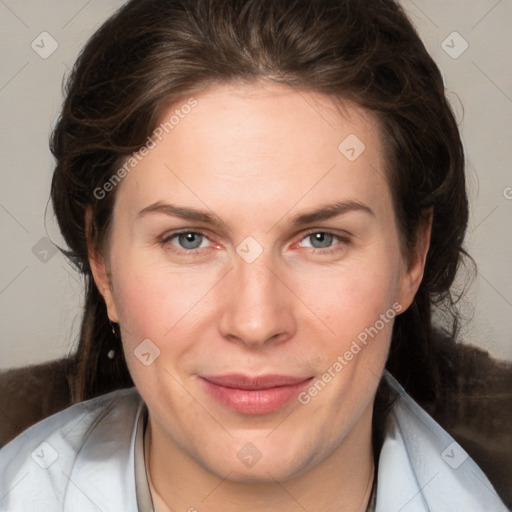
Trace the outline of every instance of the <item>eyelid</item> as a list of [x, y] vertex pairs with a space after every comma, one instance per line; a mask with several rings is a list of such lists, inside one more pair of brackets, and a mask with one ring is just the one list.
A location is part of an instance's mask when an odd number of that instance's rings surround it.
[[312, 234], [321, 233], [329, 234], [337, 237], [343, 239], [347, 239], [352, 237], [352, 234], [345, 230], [338, 230], [326, 228], [310, 228], [301, 234], [301, 239], [308, 236]]
[[181, 228], [179, 229], [173, 230], [165, 233], [160, 237], [162, 241], [165, 241], [173, 238], [181, 234], [186, 234], [190, 233], [199, 234], [207, 238], [210, 238], [206, 232], [200, 228]]

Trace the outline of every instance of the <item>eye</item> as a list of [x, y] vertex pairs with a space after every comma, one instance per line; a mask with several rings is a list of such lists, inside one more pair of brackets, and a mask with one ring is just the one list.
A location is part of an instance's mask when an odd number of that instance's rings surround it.
[[341, 248], [349, 241], [347, 237], [343, 237], [326, 231], [312, 231], [305, 236], [301, 241], [300, 244], [304, 243], [304, 241], [309, 241], [310, 245], [305, 247], [310, 247], [314, 249], [314, 252], [320, 252], [329, 253]]
[[161, 241], [164, 246], [169, 244], [177, 248], [179, 252], [190, 252], [208, 246], [209, 239], [202, 233], [193, 231], [183, 231], [179, 232], [175, 232], [168, 235]]

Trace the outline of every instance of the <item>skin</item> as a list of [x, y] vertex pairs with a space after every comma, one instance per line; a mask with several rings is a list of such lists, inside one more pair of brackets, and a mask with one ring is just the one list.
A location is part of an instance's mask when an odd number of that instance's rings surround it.
[[[373, 474], [371, 428], [373, 399], [389, 352], [392, 320], [307, 404], [294, 400], [276, 412], [256, 415], [238, 413], [217, 402], [205, 390], [197, 375], [239, 373], [254, 375], [279, 374], [320, 378], [350, 347], [355, 338], [398, 302], [403, 313], [411, 303], [422, 278], [429, 238], [429, 225], [419, 233], [418, 244], [406, 259], [401, 251], [377, 123], [369, 111], [345, 100], [340, 108], [328, 97], [314, 92], [298, 92], [283, 85], [262, 83], [215, 85], [195, 96], [199, 104], [147, 154], [117, 188], [109, 246], [105, 256], [91, 248], [90, 259], [95, 280], [104, 298], [111, 321], [120, 323], [124, 350], [130, 373], [149, 410], [147, 466], [156, 492], [172, 510], [245, 511], [275, 510], [342, 511], [365, 510]], [[297, 226], [291, 224], [292, 217], [335, 201], [351, 201], [366, 205], [373, 213], [353, 209], [333, 218]], [[199, 209], [218, 216], [222, 222], [217, 226], [160, 213], [138, 214], [156, 202]], [[355, 134], [367, 147], [355, 161], [349, 161], [337, 147], [350, 134]], [[160, 349], [160, 357], [146, 367], [133, 352], [147, 338]], [[264, 252], [249, 264], [235, 250], [250, 235]], [[262, 459], [247, 468], [236, 455], [249, 442], [258, 448]], [[197, 249], [172, 232], [182, 228], [205, 235], [194, 238]], [[336, 235], [319, 242], [307, 234], [311, 230]], [[161, 114], [164, 121], [176, 109], [176, 105]]]

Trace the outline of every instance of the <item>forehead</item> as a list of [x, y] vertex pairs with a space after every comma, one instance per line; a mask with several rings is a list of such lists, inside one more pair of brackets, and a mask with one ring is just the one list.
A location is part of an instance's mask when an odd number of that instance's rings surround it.
[[[194, 132], [203, 152], [213, 149], [229, 148], [231, 156], [237, 147], [256, 150], [263, 155], [273, 152], [274, 157], [288, 150], [288, 157], [295, 155], [307, 156], [321, 150], [329, 153], [337, 149], [341, 137], [355, 132], [375, 148], [378, 138], [374, 128], [378, 120], [371, 112], [351, 101], [339, 99], [316, 92], [299, 90], [283, 85], [260, 81], [253, 83], [216, 85], [193, 97], [198, 104], [192, 109], [186, 108], [190, 98], [184, 97], [162, 113], [158, 123], [161, 128], [172, 128], [173, 137], [177, 145]], [[298, 146], [303, 141], [310, 141], [306, 146]], [[169, 127], [169, 120], [173, 126]]]
[[163, 111], [152, 137], [154, 144], [123, 182], [118, 192], [131, 206], [144, 207], [151, 202], [172, 199], [203, 207], [211, 203], [213, 208], [228, 208], [227, 202], [240, 211], [246, 209], [249, 216], [253, 215], [256, 207], [260, 213], [278, 203], [284, 211], [299, 201], [305, 206], [330, 199], [344, 199], [377, 201], [388, 195], [380, 140], [376, 120], [370, 112], [349, 101], [335, 102], [332, 98], [318, 93], [295, 90], [287, 86], [265, 83], [215, 85], [191, 98], [185, 97]]

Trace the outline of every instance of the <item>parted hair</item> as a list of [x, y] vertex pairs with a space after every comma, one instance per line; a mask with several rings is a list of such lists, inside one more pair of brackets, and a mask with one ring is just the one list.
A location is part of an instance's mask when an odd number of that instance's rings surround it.
[[[88, 259], [88, 249], [105, 252], [117, 188], [100, 199], [94, 194], [148, 138], [165, 108], [213, 84], [267, 80], [303, 91], [315, 91], [342, 100], [351, 100], [375, 114], [385, 149], [386, 171], [402, 245], [406, 254], [414, 247], [417, 230], [427, 211], [433, 211], [432, 233], [423, 280], [411, 306], [395, 319], [387, 368], [414, 397], [434, 401], [441, 391], [433, 342], [433, 310], [449, 313], [448, 340], [453, 343], [457, 332], [457, 294], [452, 287], [458, 268], [467, 256], [462, 246], [468, 218], [463, 149], [457, 124], [448, 102], [441, 74], [400, 5], [393, 0], [132, 0], [126, 3], [95, 32], [80, 54], [66, 82], [64, 104], [51, 138], [51, 149], [56, 161], [51, 190], [52, 205], [67, 246], [63, 251], [84, 278], [85, 300], [78, 345], [73, 354], [73, 401], [80, 401], [120, 387], [133, 385], [117, 335], [112, 331], [103, 298], [94, 284]], [[91, 214], [90, 233], [86, 233], [86, 210]], [[106, 355], [112, 348], [118, 353], [113, 360]]]

